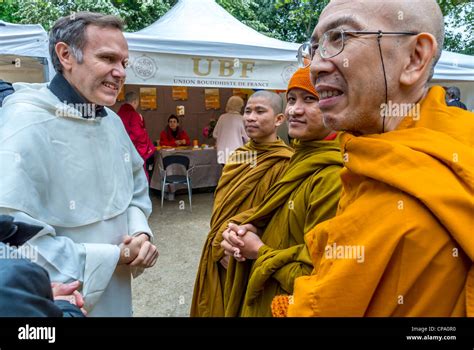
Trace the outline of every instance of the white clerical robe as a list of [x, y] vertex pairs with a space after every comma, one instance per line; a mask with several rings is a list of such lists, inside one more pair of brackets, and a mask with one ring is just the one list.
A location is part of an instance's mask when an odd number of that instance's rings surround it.
[[131, 268], [125, 264], [117, 266], [120, 250], [119, 246], [125, 235], [134, 235], [144, 232], [153, 237], [147, 221], [151, 211], [151, 203], [148, 193], [148, 184], [143, 168], [143, 162], [129, 138], [119, 117], [108, 108], [106, 118], [84, 119], [79, 108], [62, 103], [44, 84], [15, 84], [15, 93], [6, 98], [0, 112], [0, 213], [14, 216], [15, 220], [43, 226], [43, 230], [26, 243], [34, 248], [36, 261], [48, 271], [52, 281], [64, 283], [79, 280], [83, 283], [81, 291], [84, 296], [89, 316], [131, 316]]

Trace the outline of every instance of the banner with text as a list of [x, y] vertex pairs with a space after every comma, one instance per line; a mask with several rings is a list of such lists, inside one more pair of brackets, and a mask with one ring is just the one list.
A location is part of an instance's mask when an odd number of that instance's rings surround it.
[[297, 68], [297, 62], [266, 61], [262, 60], [195, 56], [132, 52], [130, 54], [130, 64], [127, 70], [126, 84], [177, 86], [187, 86], [225, 88], [272, 89], [285, 90], [290, 78]]

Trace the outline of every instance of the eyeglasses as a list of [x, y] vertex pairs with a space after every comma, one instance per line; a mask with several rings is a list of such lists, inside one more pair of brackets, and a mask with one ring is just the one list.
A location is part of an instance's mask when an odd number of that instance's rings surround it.
[[347, 31], [343, 29], [331, 29], [324, 33], [317, 44], [312, 45], [308, 42], [304, 43], [299, 47], [297, 55], [299, 67], [304, 68], [310, 65], [317, 50], [322, 58], [325, 59], [335, 57], [343, 51], [346, 41], [350, 36], [355, 37], [362, 35], [376, 35], [380, 38], [385, 35], [416, 35], [419, 33], [413, 32], [393, 32], [371, 31]]

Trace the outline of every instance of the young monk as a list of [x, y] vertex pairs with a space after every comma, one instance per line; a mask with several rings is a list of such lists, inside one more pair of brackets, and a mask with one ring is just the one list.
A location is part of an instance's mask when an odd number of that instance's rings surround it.
[[[310, 81], [309, 68], [298, 70], [289, 81], [286, 112], [289, 118], [289, 136], [295, 139], [295, 152], [282, 179], [271, 188], [260, 206], [234, 217], [230, 221], [235, 222], [223, 234], [224, 240], [221, 245], [226, 249], [226, 254], [235, 254], [236, 259], [242, 257], [249, 260], [240, 262], [232, 258], [229, 263], [224, 294], [226, 316], [271, 316], [271, 301], [276, 294], [292, 294], [294, 279], [299, 276], [310, 274], [313, 267], [303, 239], [305, 233], [317, 224], [335, 215], [341, 189], [340, 174], [342, 163], [339, 144], [331, 130], [324, 126], [318, 103], [318, 95]], [[235, 237], [237, 232], [241, 234], [240, 238]], [[235, 224], [245, 224], [240, 227]]]
[[282, 113], [283, 103], [281, 97], [275, 93], [266, 91], [259, 91], [250, 96], [244, 111], [244, 127], [251, 140], [233, 153], [225, 166], [215, 194], [214, 206], [210, 224], [211, 228], [203, 250], [194, 289], [191, 316], [224, 316], [223, 292], [226, 270], [229, 258], [224, 256], [223, 249], [214, 240], [217, 232], [224, 229], [229, 218], [238, 213], [258, 205], [272, 184], [278, 180], [284, 172], [294, 151], [277, 137], [277, 129], [285, 121]]

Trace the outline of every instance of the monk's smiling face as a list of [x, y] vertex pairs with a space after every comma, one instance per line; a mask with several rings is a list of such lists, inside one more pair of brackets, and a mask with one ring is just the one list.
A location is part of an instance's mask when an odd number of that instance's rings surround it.
[[[438, 35], [442, 44], [442, 35], [439, 31], [439, 21], [443, 18], [435, 1], [427, 0], [416, 2], [405, 0], [377, 1], [373, 0], [333, 0], [324, 10], [312, 35], [311, 42], [314, 48], [326, 32], [333, 29], [352, 31], [415, 32], [421, 34], [412, 36], [404, 35], [383, 35], [380, 40], [387, 81], [387, 100], [393, 103], [416, 103], [421, 99], [426, 89], [426, 82], [429, 78], [429, 71], [435, 61], [437, 46], [435, 36]], [[397, 127], [393, 120], [383, 121], [381, 114], [381, 106], [385, 101], [385, 84], [379, 48], [376, 35], [354, 35], [345, 35], [343, 51], [333, 57], [322, 59], [320, 53], [321, 47], [317, 51], [311, 64], [311, 78], [320, 96], [320, 105], [325, 125], [334, 130], [344, 130], [359, 134], [379, 133]]]
[[331, 131], [323, 125], [322, 114], [318, 105], [318, 98], [314, 95], [303, 89], [297, 88], [293, 88], [287, 92], [287, 103], [285, 113], [288, 119], [289, 128], [288, 133], [290, 137], [305, 141], [316, 140], [323, 140]]
[[[323, 114], [325, 125], [335, 130], [345, 130], [360, 133], [380, 132], [381, 128], [379, 124], [380, 114], [380, 104], [384, 102], [384, 83], [382, 69], [375, 35], [367, 35], [354, 38], [350, 37], [345, 43], [344, 50], [337, 56], [327, 59], [322, 59], [317, 51], [315, 55], [311, 67], [312, 80], [320, 96], [320, 108]], [[374, 13], [379, 6], [376, 1], [366, 5], [355, 1], [333, 1], [325, 8], [313, 33], [311, 40], [313, 45], [318, 42], [325, 32], [332, 29], [341, 29], [357, 31], [366, 30], [374, 31], [386, 28], [378, 22]], [[390, 80], [390, 70], [386, 69], [387, 79]]]

